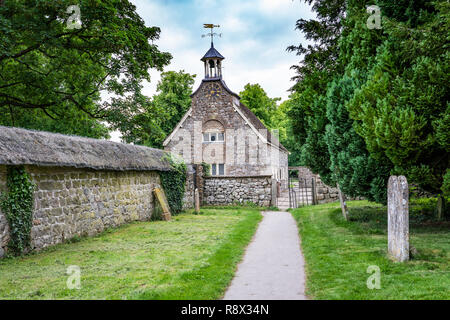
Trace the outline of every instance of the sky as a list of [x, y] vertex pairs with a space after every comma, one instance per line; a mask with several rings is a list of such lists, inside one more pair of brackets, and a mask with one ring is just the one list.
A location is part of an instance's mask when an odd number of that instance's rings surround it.
[[[300, 0], [158, 0], [130, 0], [136, 5], [138, 14], [143, 18], [147, 26], [157, 26], [161, 28], [161, 37], [156, 43], [161, 51], [170, 52], [173, 56], [171, 63], [165, 70], [182, 71], [197, 75], [194, 90], [198, 87], [204, 76], [203, 64], [200, 60], [210, 46], [210, 37], [202, 38], [200, 35], [208, 33], [209, 29], [203, 29], [203, 23], [212, 23], [220, 26], [215, 32], [222, 33], [222, 37], [214, 40], [215, 47], [225, 58], [223, 65], [223, 77], [229, 88], [239, 94], [247, 83], [259, 83], [271, 98], [279, 97], [286, 100], [289, 94], [288, 89], [294, 84], [290, 80], [295, 74], [289, 67], [298, 63], [301, 58], [285, 50], [291, 44], [307, 43], [299, 31], [295, 30], [295, 23], [300, 18], [314, 18], [309, 6]], [[160, 72], [151, 71], [152, 81], [144, 84], [144, 94], [151, 96], [156, 92], [156, 85], [160, 78]]]
[[[210, 30], [202, 28], [204, 23], [210, 23], [221, 26], [213, 31], [223, 34], [214, 40], [214, 47], [226, 58], [223, 62], [223, 78], [231, 90], [239, 94], [246, 84], [260, 84], [269, 97], [287, 99], [289, 95], [288, 90], [294, 83], [290, 80], [295, 74], [291, 66], [299, 63], [300, 59], [295, 53], [285, 51], [288, 46], [308, 43], [299, 31], [295, 30], [295, 22], [301, 18], [310, 19], [315, 17], [309, 6], [302, 0], [140, 0], [129, 0], [136, 6], [138, 14], [143, 18], [147, 26], [157, 26], [161, 28], [160, 39], [155, 42], [161, 51], [172, 53], [173, 58], [164, 71], [183, 71], [196, 75], [194, 87], [195, 92], [204, 77], [204, 65], [200, 60], [210, 47], [210, 37], [201, 37]], [[144, 82], [143, 93], [148, 96], [155, 95], [157, 83], [160, 79], [160, 72], [151, 69], [151, 83]], [[121, 142], [120, 133], [115, 131], [111, 133], [111, 140]]]

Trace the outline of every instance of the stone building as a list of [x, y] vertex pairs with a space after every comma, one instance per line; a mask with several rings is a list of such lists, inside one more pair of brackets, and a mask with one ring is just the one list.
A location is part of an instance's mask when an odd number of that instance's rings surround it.
[[164, 149], [182, 156], [187, 164], [195, 164], [206, 163], [210, 165], [210, 176], [238, 177], [253, 176], [270, 176], [286, 185], [288, 170], [288, 151], [279, 142], [275, 134], [269, 131], [250, 109], [241, 103], [239, 95], [230, 90], [223, 79], [222, 64], [224, 58], [214, 47], [212, 42], [211, 47], [203, 57], [205, 77], [199, 87], [192, 95], [192, 102], [191, 107], [164, 142]]

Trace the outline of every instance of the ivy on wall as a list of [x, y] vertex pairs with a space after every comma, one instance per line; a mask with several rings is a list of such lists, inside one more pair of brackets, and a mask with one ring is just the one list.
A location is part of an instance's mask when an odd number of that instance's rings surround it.
[[202, 161], [203, 173], [205, 177], [209, 177], [210, 176], [211, 168], [211, 164], [210, 164], [203, 162]]
[[5, 215], [9, 225], [10, 233], [10, 239], [8, 245], [8, 250], [15, 255], [20, 255], [31, 246], [31, 235], [34, 185], [29, 176], [25, 170], [24, 166], [15, 166], [13, 167], [7, 167], [7, 185], [8, 191], [0, 195], [0, 206], [2, 211]]
[[168, 202], [170, 207], [171, 212], [173, 215], [177, 214], [181, 212], [183, 207], [183, 199], [185, 191], [186, 176], [187, 168], [184, 162], [174, 158], [170, 158], [172, 169], [171, 171], [164, 171], [160, 172], [161, 184], [163, 188]]

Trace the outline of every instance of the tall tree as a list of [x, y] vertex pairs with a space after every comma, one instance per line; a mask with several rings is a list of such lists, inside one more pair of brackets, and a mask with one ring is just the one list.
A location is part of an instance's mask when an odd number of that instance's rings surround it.
[[110, 137], [109, 132], [109, 126], [98, 119], [91, 118], [88, 114], [81, 112], [76, 108], [68, 106], [64, 113], [61, 117], [54, 119], [47, 116], [41, 109], [25, 109], [5, 107], [6, 108], [0, 108], [3, 112], [0, 113], [0, 125], [18, 127], [59, 133], [73, 135], [95, 138], [99, 139], [102, 138], [106, 139]]
[[267, 94], [263, 88], [258, 84], [246, 84], [243, 91], [239, 94], [241, 98], [242, 103], [248, 107], [268, 128], [274, 128], [274, 118], [278, 108], [278, 102], [282, 98], [269, 98]]
[[325, 129], [328, 122], [326, 115], [326, 92], [328, 83], [332, 81], [334, 76], [342, 73], [343, 68], [338, 61], [339, 51], [338, 40], [342, 31], [342, 21], [345, 16], [346, 0], [304, 0], [305, 3], [312, 4], [312, 9], [318, 18], [309, 20], [299, 19], [296, 24], [296, 29], [303, 33], [307, 40], [312, 40], [313, 44], [307, 46], [301, 45], [288, 47], [288, 51], [294, 52], [303, 58], [300, 64], [292, 67], [298, 73], [293, 79], [296, 83], [291, 90], [296, 94], [293, 98], [293, 104], [288, 114], [292, 122], [292, 131], [299, 145], [300, 152], [299, 157], [302, 164], [311, 168], [313, 172], [318, 173], [325, 182], [335, 186], [336, 180], [329, 166], [330, 157], [325, 139]]
[[147, 146], [161, 148], [165, 137], [172, 132], [176, 125], [191, 106], [191, 94], [195, 76], [184, 72], [183, 70], [178, 72], [171, 71], [162, 73], [161, 78], [157, 86], [157, 92], [152, 98], [142, 97], [137, 104], [135, 99], [129, 99], [129, 105], [126, 109], [131, 111], [128, 113], [122, 113], [118, 119], [116, 127], [122, 134], [122, 139], [129, 143], [134, 143]]
[[196, 75], [192, 75], [182, 70], [178, 72], [170, 71], [162, 74], [161, 79], [157, 86], [158, 95], [154, 96], [153, 101], [160, 109], [164, 109], [167, 115], [164, 118], [162, 122], [162, 130], [169, 135], [191, 106], [191, 96]]
[[[449, 4], [445, 0], [436, 2], [421, 0], [392, 2], [383, 0], [375, 2], [382, 8], [383, 25], [381, 30], [368, 29], [366, 22], [369, 15], [365, 7], [374, 2], [352, 0], [346, 1], [345, 14], [338, 15], [332, 10], [337, 1], [315, 1], [314, 9], [318, 10], [319, 21], [301, 21], [298, 25], [308, 38], [316, 41], [316, 45], [306, 48], [290, 47], [300, 54], [305, 54], [302, 64], [295, 69], [299, 72], [294, 90], [296, 103], [289, 113], [294, 126], [293, 131], [301, 145], [301, 161], [325, 177], [328, 182], [338, 182], [347, 194], [360, 195], [385, 203], [383, 192], [388, 174], [404, 174], [412, 182], [431, 192], [448, 191], [449, 179], [449, 145], [448, 62], [448, 43], [447, 38]], [[337, 36], [333, 38], [321, 30], [338, 29]], [[331, 62], [319, 59], [326, 52]]]
[[[270, 130], [278, 130], [278, 136], [279, 142], [289, 150], [293, 150], [296, 146], [293, 140], [291, 126], [291, 120], [287, 115], [292, 105], [291, 100], [287, 100], [279, 105], [277, 104], [282, 98], [270, 98], [262, 87], [258, 84], [247, 84], [242, 92], [240, 92], [241, 100], [265, 125]], [[289, 162], [295, 161], [296, 158], [292, 158]]]
[[[50, 119], [64, 123], [70, 118], [85, 119], [87, 114], [91, 119], [100, 119], [114, 122], [129, 104], [130, 97], [138, 102], [141, 98], [141, 80], [150, 80], [149, 68], [161, 69], [170, 62], [171, 56], [167, 53], [160, 52], [154, 43], [159, 37], [160, 29], [156, 27], [146, 27], [144, 21], [136, 12], [136, 7], [127, 0], [77, 0], [81, 24], [75, 26], [72, 21], [77, 15], [77, 9], [67, 10], [75, 3], [70, 0], [47, 1], [33, 0], [4, 0], [0, 6], [0, 114], [8, 116], [12, 124], [25, 125], [27, 121], [21, 118], [29, 110], [40, 118], [42, 114]], [[100, 91], [115, 96], [114, 100], [101, 102]], [[65, 130], [80, 133], [77, 129], [69, 124]], [[87, 121], [93, 126], [99, 126], [98, 122]]]
[[348, 101], [353, 95], [355, 88], [359, 87], [357, 75], [351, 77], [344, 75], [343, 77], [332, 82], [327, 93], [327, 116], [329, 123], [326, 127], [325, 139], [328, 149], [330, 157], [330, 161], [329, 165], [330, 169], [335, 175], [336, 182], [340, 187], [342, 192], [346, 195], [354, 197], [361, 196], [373, 201], [385, 203], [387, 198], [387, 193], [386, 183], [388, 179], [391, 168], [390, 161], [384, 157], [382, 162], [375, 159], [368, 152], [363, 138], [357, 134], [353, 126], [354, 122], [349, 116], [347, 105]]
[[[394, 166], [393, 173], [406, 175], [409, 181], [430, 192], [437, 193], [441, 191], [450, 162], [449, 149], [450, 134], [448, 130], [450, 117], [448, 100], [449, 94], [450, 73], [448, 43], [448, 35], [450, 16], [450, 4], [446, 1], [422, 1], [402, 2], [403, 7], [399, 4], [395, 7], [385, 1], [379, 1], [388, 17], [383, 24], [383, 31], [387, 38], [377, 50], [375, 64], [369, 69], [367, 81], [355, 93], [349, 104], [350, 115], [356, 122], [355, 129], [364, 139], [371, 154], [376, 158], [384, 157], [390, 160]], [[408, 10], [410, 17], [402, 16], [402, 10]]]

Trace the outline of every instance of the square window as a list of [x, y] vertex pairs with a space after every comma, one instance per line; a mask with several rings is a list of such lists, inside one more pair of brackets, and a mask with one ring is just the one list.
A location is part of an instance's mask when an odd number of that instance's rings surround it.
[[213, 177], [214, 176], [218, 174], [216, 173], [217, 171], [216, 164], [212, 164], [211, 168], [212, 172]]
[[215, 142], [217, 139], [217, 134], [215, 133], [211, 133], [210, 136], [210, 140], [211, 142]]
[[224, 133], [218, 133], [218, 141], [224, 141]]
[[203, 136], [203, 141], [205, 142], [209, 142], [209, 133], [204, 133]]
[[222, 175], [223, 177], [224, 173], [224, 164], [219, 164], [219, 175]]

